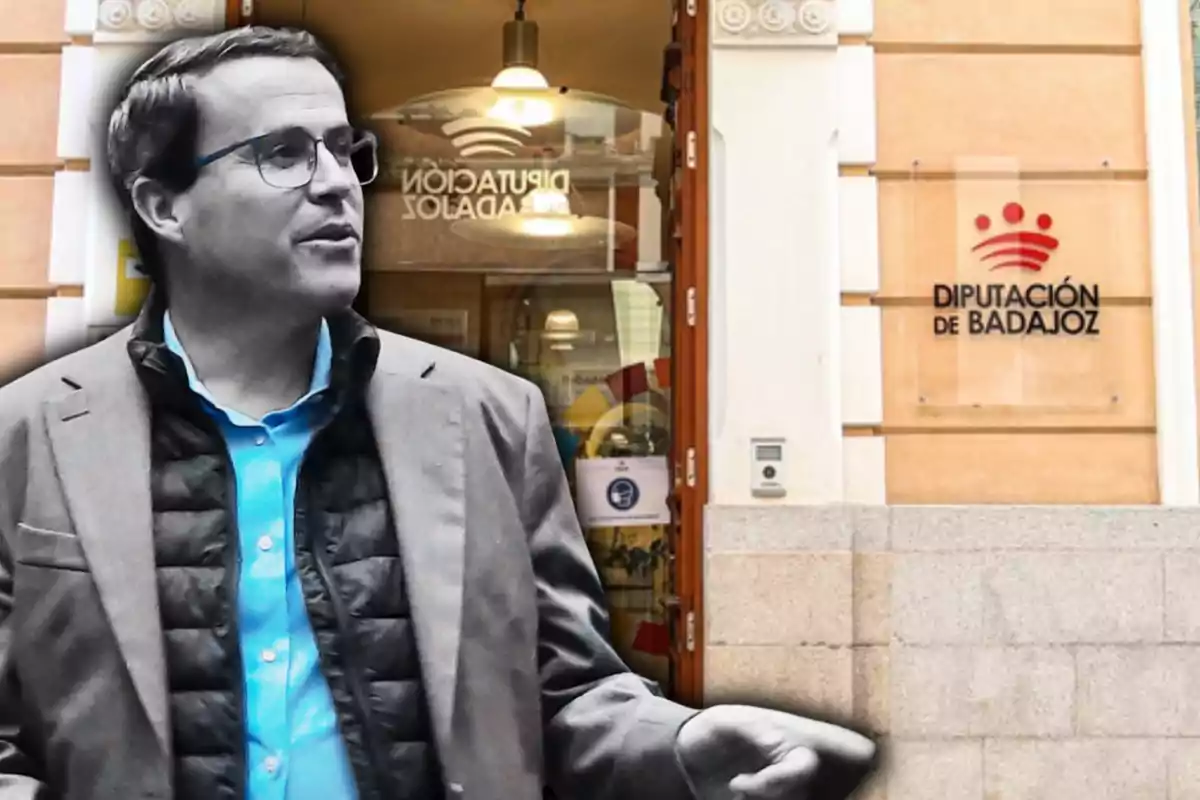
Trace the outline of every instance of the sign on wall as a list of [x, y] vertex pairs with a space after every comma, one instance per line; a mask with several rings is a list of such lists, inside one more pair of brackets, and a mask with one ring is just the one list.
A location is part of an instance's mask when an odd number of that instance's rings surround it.
[[935, 336], [984, 335], [1019, 336], [1032, 335], [1055, 336], [1093, 336], [1100, 333], [1100, 285], [1075, 282], [1071, 276], [1047, 280], [1028, 280], [1029, 276], [1041, 276], [1061, 242], [1050, 233], [1055, 221], [1049, 213], [1039, 213], [1031, 225], [1027, 222], [1025, 209], [1020, 203], [1011, 202], [1004, 205], [999, 226], [988, 214], [978, 214], [973, 223], [979, 239], [970, 251], [979, 268], [994, 275], [996, 279], [985, 282], [939, 283], [933, 284], [933, 303], [936, 311], [933, 321]]

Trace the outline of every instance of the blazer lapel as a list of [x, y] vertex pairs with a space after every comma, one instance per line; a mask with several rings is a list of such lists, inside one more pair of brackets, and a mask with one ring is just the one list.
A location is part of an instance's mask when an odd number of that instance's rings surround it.
[[97, 351], [97, 360], [116, 367], [100, 380], [79, 380], [82, 388], [47, 402], [47, 425], [70, 516], [88, 560], [94, 582], [138, 694], [165, 754], [170, 753], [168, 707], [164, 648], [158, 602], [152, 528], [148, 408], [133, 367], [124, 356], [123, 337], [114, 337], [122, 340], [116, 353], [104, 348]]
[[464, 436], [461, 402], [451, 391], [427, 381], [377, 370], [369, 388], [368, 406], [388, 487], [393, 516], [397, 529], [424, 680], [439, 750], [447, 758], [452, 751], [451, 726], [458, 668], [464, 582], [465, 508]]

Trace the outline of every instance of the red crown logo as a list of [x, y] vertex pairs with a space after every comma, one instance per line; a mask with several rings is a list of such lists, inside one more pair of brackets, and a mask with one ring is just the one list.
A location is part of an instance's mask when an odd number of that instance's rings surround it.
[[[991, 236], [975, 245], [971, 252], [983, 252], [981, 260], [991, 271], [1007, 268], [1040, 271], [1059, 244], [1059, 240], [1046, 233], [1054, 223], [1050, 215], [1043, 213], [1036, 218], [1037, 231], [1029, 230], [1012, 230]], [[1019, 225], [1025, 219], [1025, 210], [1019, 203], [1011, 202], [1004, 206], [1002, 213], [1004, 221], [1011, 226]], [[974, 221], [975, 227], [982, 234], [990, 230], [993, 221], [986, 215], [981, 213]]]

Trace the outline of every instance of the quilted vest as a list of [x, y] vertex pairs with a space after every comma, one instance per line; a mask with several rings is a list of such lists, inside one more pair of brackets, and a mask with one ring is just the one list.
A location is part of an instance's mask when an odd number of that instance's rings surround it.
[[[295, 527], [295, 562], [318, 647], [322, 672], [328, 681], [361, 800], [441, 800], [443, 792], [423, 685], [397, 538], [388, 501], [383, 472], [361, 392], [378, 351], [373, 332], [331, 326], [335, 345], [334, 384], [340, 399], [333, 419], [311, 444], [298, 479]], [[150, 397], [153, 528], [161, 620], [164, 632], [178, 800], [243, 800], [245, 775], [242, 671], [236, 604], [238, 549], [232, 466], [219, 430], [189, 390], [179, 361], [161, 345], [161, 317], [152, 317], [129, 348]]]

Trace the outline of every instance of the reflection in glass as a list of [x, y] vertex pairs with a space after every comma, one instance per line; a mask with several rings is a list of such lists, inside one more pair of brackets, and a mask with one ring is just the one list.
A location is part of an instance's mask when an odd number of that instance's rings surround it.
[[672, 203], [676, 158], [673, 134], [662, 115], [635, 109], [612, 97], [550, 85], [537, 66], [537, 30], [518, 1], [516, 18], [504, 26], [504, 67], [490, 85], [445, 90], [413, 98], [372, 115], [380, 141], [381, 168], [369, 214], [365, 246], [367, 314], [384, 327], [447, 346], [532, 380], [544, 392], [556, 442], [590, 548], [607, 591], [615, 646], [633, 669], [671, 690], [671, 644], [665, 599], [670, 596], [671, 472], [671, 307], [675, 220]]

